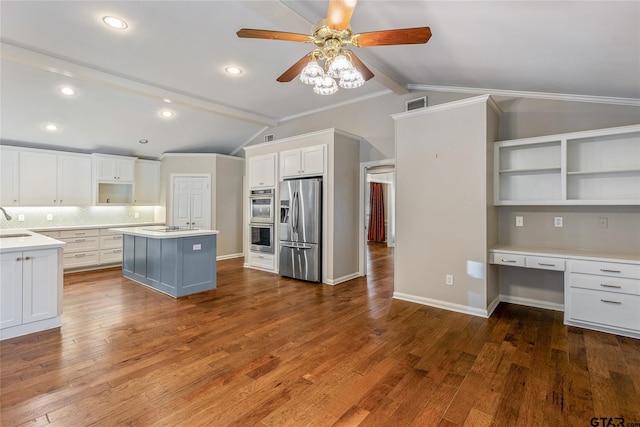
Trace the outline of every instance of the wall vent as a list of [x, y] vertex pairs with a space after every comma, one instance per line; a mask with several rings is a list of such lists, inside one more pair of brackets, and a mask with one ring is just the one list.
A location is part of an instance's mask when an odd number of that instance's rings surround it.
[[274, 134], [267, 134], [269, 135], [264, 135], [264, 142], [270, 142], [274, 140]]
[[417, 109], [424, 108], [427, 106], [427, 97], [425, 96], [423, 97], [407, 101], [406, 104], [406, 111], [409, 111]]

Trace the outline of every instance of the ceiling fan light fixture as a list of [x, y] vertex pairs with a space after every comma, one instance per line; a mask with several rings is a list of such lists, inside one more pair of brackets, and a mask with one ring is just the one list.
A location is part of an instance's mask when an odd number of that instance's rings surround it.
[[335, 78], [341, 78], [342, 73], [347, 71], [351, 71], [355, 70], [355, 68], [350, 60], [345, 55], [341, 53], [336, 56], [330, 62], [328, 66], [328, 75]]
[[355, 69], [353, 70], [344, 71], [341, 76], [340, 80], [338, 84], [341, 88], [347, 89], [358, 88], [364, 84], [364, 79], [361, 73]]
[[328, 76], [323, 76], [320, 80], [314, 87], [313, 89], [316, 94], [325, 95], [332, 95], [338, 91], [338, 86], [335, 80]]
[[319, 83], [324, 76], [324, 71], [322, 67], [318, 64], [316, 60], [311, 60], [305, 67], [302, 71], [300, 75], [300, 79], [304, 84], [315, 85]]

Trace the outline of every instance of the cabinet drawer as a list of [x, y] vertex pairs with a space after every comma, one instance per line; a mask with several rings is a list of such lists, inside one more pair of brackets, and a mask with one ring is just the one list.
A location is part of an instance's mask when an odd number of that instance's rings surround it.
[[635, 264], [589, 261], [581, 261], [578, 260], [570, 262], [570, 270], [571, 272], [618, 277], [622, 277], [640, 279], [640, 265]]
[[603, 325], [630, 329], [640, 331], [640, 296], [634, 295], [620, 294], [576, 288], [570, 288], [570, 296], [571, 302], [569, 308], [569, 318], [573, 320], [595, 323]]
[[89, 252], [67, 253], [63, 254], [63, 265], [64, 269], [83, 267], [93, 266], [99, 264], [99, 255], [98, 251], [93, 251]]
[[636, 279], [620, 278], [604, 276], [589, 275], [578, 273], [570, 273], [569, 278], [569, 284], [571, 287], [575, 287], [602, 291], [640, 295], [640, 280]]
[[120, 233], [120, 235], [100, 236], [100, 249], [107, 249], [122, 248], [122, 243], [123, 237]]
[[106, 250], [100, 250], [100, 264], [122, 263], [122, 249], [110, 249]]
[[249, 266], [256, 267], [273, 271], [275, 266], [275, 257], [272, 255], [250, 252], [249, 255]]
[[525, 266], [525, 255], [517, 255], [505, 253], [496, 252], [492, 254], [491, 263], [496, 264], [523, 267]]
[[64, 249], [64, 253], [85, 252], [83, 251], [98, 250], [99, 248], [99, 241], [97, 237], [89, 237], [85, 238], [80, 236], [79, 238], [63, 239], [67, 244]]
[[99, 231], [99, 235], [102, 236], [107, 236], [122, 235], [122, 233], [117, 231], [113, 231], [108, 229], [100, 229]]
[[563, 259], [546, 257], [526, 256], [525, 266], [529, 268], [544, 269], [548, 270], [565, 271], [565, 260]]
[[68, 239], [79, 237], [96, 237], [100, 234], [98, 229], [78, 229], [76, 230], [64, 230], [60, 231], [60, 238], [65, 239], [70, 238]]
[[55, 239], [59, 239], [60, 237], [60, 232], [58, 231], [39, 231], [35, 233], [37, 233], [48, 237], [50, 237]]

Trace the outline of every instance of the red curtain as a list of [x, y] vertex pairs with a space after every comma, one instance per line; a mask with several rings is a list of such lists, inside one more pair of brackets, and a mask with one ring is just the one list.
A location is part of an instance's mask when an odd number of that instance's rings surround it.
[[383, 188], [381, 183], [370, 182], [370, 214], [369, 219], [368, 240], [373, 241], [384, 242], [386, 239], [385, 231], [384, 206]]

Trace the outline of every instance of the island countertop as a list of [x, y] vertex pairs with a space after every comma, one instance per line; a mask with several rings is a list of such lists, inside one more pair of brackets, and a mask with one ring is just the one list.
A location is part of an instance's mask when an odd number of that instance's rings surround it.
[[172, 227], [162, 226], [148, 226], [144, 227], [109, 228], [109, 230], [121, 233], [127, 235], [131, 235], [156, 239], [172, 239], [185, 237], [202, 236], [219, 234], [219, 230], [197, 229], [173, 229]]

